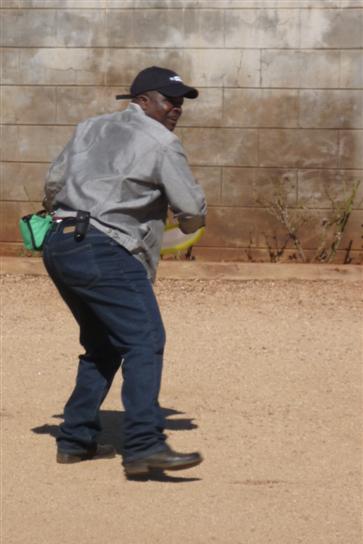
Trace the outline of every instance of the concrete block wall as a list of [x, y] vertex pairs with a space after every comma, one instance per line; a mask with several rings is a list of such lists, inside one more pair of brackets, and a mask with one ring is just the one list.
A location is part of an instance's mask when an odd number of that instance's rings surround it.
[[[272, 197], [276, 180], [283, 180], [291, 213], [302, 213], [298, 208], [302, 200], [311, 211], [312, 222], [305, 225], [301, 235], [307, 255], [312, 254], [319, 243], [319, 225], [331, 206], [327, 193], [340, 200], [356, 180], [362, 179], [358, 197], [341, 244], [338, 261], [343, 261], [350, 243], [353, 262], [362, 261], [363, 182], [363, 0], [1, 0], [1, 217], [0, 254], [19, 254], [21, 247], [17, 226], [18, 217], [39, 208], [42, 196], [44, 176], [50, 161], [57, 155], [71, 134], [75, 124], [86, 117], [116, 110], [125, 106], [114, 100], [115, 93], [126, 90], [138, 70], [152, 64], [170, 67], [200, 89], [200, 99], [187, 102], [177, 132], [184, 145], [194, 172], [207, 192], [209, 210], [207, 233], [194, 253], [200, 259], [269, 260], [266, 238], [275, 236], [282, 242], [285, 238], [284, 228], [266, 211], [266, 201]], [[285, 254], [287, 258], [293, 253], [291, 244]]]

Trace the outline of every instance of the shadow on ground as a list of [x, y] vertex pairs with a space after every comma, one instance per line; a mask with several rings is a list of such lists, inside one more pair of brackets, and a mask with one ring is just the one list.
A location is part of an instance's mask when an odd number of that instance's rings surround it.
[[[100, 412], [102, 430], [99, 436], [99, 443], [105, 443], [112, 444], [116, 450], [118, 454], [122, 455], [123, 445], [123, 441], [122, 430], [123, 426], [124, 412], [111, 410], [105, 410]], [[182, 418], [170, 419], [170, 416], [183, 415], [183, 412], [168, 408], [161, 408], [166, 421], [165, 430], [181, 431], [192, 430], [198, 427], [191, 418]], [[146, 478], [133, 478], [132, 481], [142, 481], [149, 480], [178, 483], [196, 481], [201, 480], [198, 478], [172, 477], [167, 475], [162, 471], [154, 471]], [[46, 424], [30, 429], [37, 434], [47, 434], [55, 438], [58, 434], [59, 425], [53, 424]], [[57, 419], [63, 419], [63, 414], [57, 414], [51, 417]]]
[[[110, 443], [115, 447], [117, 452], [121, 455], [123, 442], [122, 431], [123, 426], [124, 412], [111, 410], [105, 410], [100, 412], [100, 415], [102, 430], [99, 437], [100, 442], [106, 442]], [[183, 415], [183, 412], [168, 408], [161, 408], [166, 422], [165, 430], [181, 431], [192, 430], [198, 427], [191, 418], [182, 418], [170, 419], [170, 416]], [[58, 434], [59, 425], [53, 424], [45, 424], [38, 427], [35, 427], [30, 430], [37, 434], [48, 434], [56, 438]], [[57, 414], [51, 417], [55, 419], [63, 419], [63, 414]]]

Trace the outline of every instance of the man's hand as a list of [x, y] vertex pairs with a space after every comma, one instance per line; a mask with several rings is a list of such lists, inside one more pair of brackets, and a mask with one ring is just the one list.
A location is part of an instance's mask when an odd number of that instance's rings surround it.
[[185, 234], [189, 234], [194, 232], [205, 225], [205, 216], [201, 216], [199, 215], [195, 216], [191, 215], [182, 215], [177, 218], [178, 224], [181, 231]]

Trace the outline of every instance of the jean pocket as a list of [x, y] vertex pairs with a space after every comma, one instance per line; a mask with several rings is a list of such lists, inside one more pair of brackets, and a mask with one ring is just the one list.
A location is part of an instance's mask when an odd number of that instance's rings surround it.
[[86, 287], [90, 287], [96, 283], [101, 277], [101, 273], [95, 258], [93, 249], [91, 245], [80, 243], [79, 245], [70, 249], [65, 249], [62, 251], [52, 251], [52, 261], [59, 275], [66, 284], [70, 286]]

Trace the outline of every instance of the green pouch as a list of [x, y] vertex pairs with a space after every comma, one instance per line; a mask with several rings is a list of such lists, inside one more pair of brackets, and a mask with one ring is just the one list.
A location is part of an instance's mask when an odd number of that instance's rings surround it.
[[19, 226], [25, 248], [29, 250], [41, 251], [45, 237], [51, 226], [52, 222], [52, 216], [43, 209], [35, 214], [30, 214], [22, 217], [19, 221]]

